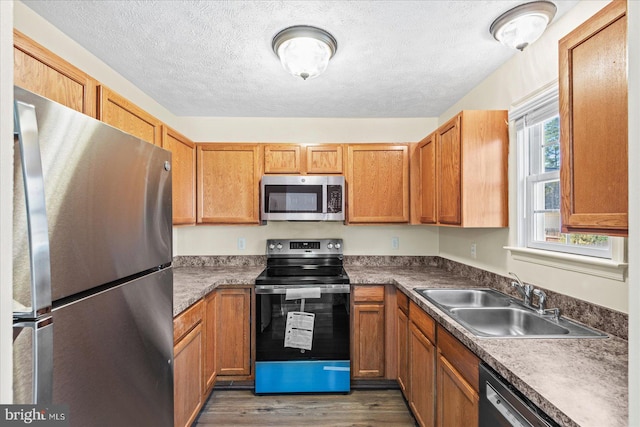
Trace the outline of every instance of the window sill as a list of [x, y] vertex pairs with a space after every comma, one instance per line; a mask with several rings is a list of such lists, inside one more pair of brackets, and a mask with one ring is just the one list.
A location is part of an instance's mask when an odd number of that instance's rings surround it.
[[597, 276], [612, 280], [624, 281], [628, 264], [621, 262], [584, 256], [534, 249], [519, 247], [506, 246], [503, 248], [510, 251], [513, 259], [570, 271]]

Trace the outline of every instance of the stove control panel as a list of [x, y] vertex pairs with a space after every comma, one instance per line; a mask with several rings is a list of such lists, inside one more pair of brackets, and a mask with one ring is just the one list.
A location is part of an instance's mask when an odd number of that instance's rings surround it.
[[276, 255], [304, 256], [327, 255], [339, 255], [343, 254], [343, 239], [317, 239], [309, 240], [275, 239], [267, 239], [267, 256]]

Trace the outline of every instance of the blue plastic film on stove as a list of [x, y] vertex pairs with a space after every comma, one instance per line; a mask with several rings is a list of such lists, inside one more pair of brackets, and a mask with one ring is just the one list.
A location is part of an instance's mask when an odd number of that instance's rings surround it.
[[256, 362], [255, 393], [300, 393], [323, 392], [350, 392], [350, 361], [284, 361], [282, 362]]

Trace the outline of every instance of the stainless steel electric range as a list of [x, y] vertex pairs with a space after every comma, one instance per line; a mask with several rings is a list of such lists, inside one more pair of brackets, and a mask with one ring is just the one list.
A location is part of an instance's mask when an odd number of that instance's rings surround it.
[[349, 278], [343, 267], [343, 243], [340, 239], [289, 240], [285, 239], [267, 240], [267, 268], [256, 278], [256, 367], [255, 394], [278, 393], [301, 393], [350, 392], [349, 313], [350, 289]]

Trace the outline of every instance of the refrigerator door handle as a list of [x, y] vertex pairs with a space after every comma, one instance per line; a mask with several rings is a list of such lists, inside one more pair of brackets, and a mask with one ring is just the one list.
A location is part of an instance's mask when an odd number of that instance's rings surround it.
[[31, 272], [31, 306], [26, 310], [13, 313], [15, 317], [34, 319], [51, 311], [52, 298], [51, 291], [50, 247], [45, 199], [44, 180], [37, 125], [35, 106], [18, 101], [14, 102], [14, 137], [19, 143], [25, 192], [27, 216], [29, 249]]
[[[32, 329], [30, 346], [31, 348], [31, 390], [27, 393], [31, 396], [15, 396], [16, 400], [24, 404], [48, 404], [52, 403], [53, 395], [53, 320], [51, 316], [34, 321], [14, 322], [14, 331], [22, 329]], [[16, 362], [14, 354], [14, 363]]]

